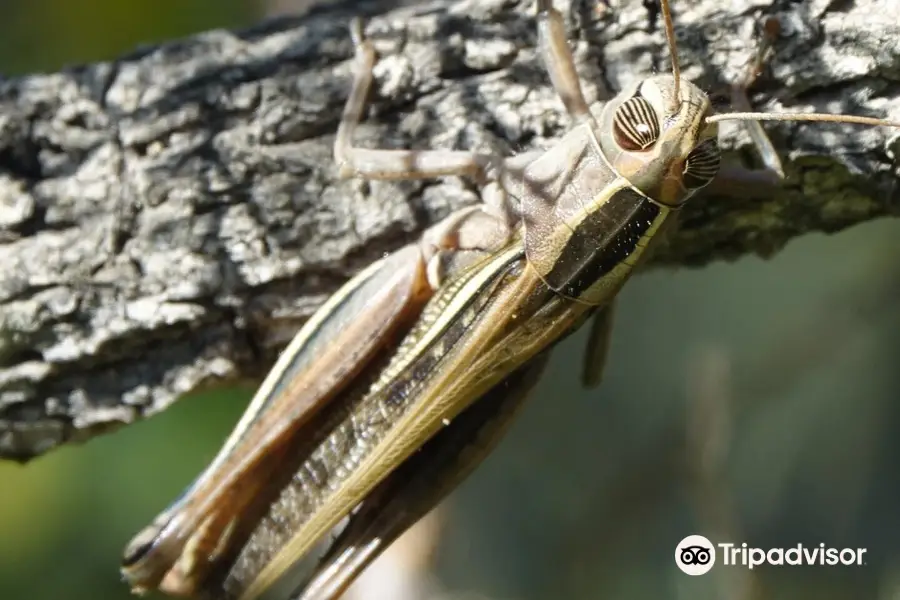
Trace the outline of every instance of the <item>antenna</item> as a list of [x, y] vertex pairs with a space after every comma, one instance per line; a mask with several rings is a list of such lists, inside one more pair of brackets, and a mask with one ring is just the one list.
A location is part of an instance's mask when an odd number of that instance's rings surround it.
[[681, 104], [680, 93], [680, 71], [678, 63], [677, 47], [675, 41], [674, 27], [669, 0], [661, 0], [661, 5], [665, 26], [666, 35], [672, 63], [672, 70], [674, 82], [674, 96], [671, 109], [673, 113], [677, 113]]
[[714, 123], [727, 120], [779, 121], [808, 121], [829, 122], [878, 126], [884, 126], [900, 128], [900, 121], [881, 119], [870, 117], [821, 113], [775, 113], [749, 112], [734, 112], [711, 115], [705, 119], [705, 123]]

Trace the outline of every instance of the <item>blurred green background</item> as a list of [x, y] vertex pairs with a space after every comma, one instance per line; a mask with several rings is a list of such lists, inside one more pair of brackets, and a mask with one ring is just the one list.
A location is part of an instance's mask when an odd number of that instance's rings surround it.
[[[900, 599], [899, 375], [900, 224], [885, 219], [833, 236], [806, 236], [768, 262], [752, 258], [693, 271], [656, 272], [637, 278], [622, 295], [607, 378], [600, 392], [583, 393], [576, 382], [584, 334], [559, 347], [547, 376], [501, 447], [447, 504], [441, 515], [434, 597], [507, 599], [680, 598]], [[26, 467], [0, 462], [0, 599], [123, 599], [131, 597], [117, 574], [120, 552], [130, 537], [176, 496], [211, 457], [242, 410], [251, 389], [187, 399], [160, 416], [80, 446], [58, 450]], [[240, 27], [291, 4], [247, 0], [113, 1], [6, 0], [0, 8], [0, 70], [7, 76], [113, 57], [132, 48], [216, 27]], [[678, 540], [692, 533], [765, 548], [798, 544], [868, 548], [864, 567], [715, 569], [709, 577], [689, 578], [676, 570], [672, 556]]]

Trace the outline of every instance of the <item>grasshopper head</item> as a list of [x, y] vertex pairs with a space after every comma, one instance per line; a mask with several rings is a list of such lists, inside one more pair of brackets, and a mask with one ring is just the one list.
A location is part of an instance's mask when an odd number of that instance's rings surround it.
[[708, 184], [716, 176], [720, 161], [720, 152], [717, 143], [718, 129], [716, 123], [707, 123], [706, 119], [711, 113], [711, 104], [706, 94], [692, 83], [683, 80], [678, 87], [670, 76], [657, 76], [637, 83], [624, 90], [604, 106], [600, 119], [601, 125], [598, 137], [604, 154], [616, 172], [627, 179], [639, 190], [661, 204], [671, 207], [679, 207], [696, 191]]

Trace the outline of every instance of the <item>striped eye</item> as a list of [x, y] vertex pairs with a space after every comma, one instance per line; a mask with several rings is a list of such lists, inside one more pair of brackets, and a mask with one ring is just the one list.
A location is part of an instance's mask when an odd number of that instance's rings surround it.
[[715, 138], [708, 138], [695, 147], [689, 154], [684, 165], [684, 186], [689, 189], [697, 189], [709, 184], [716, 175], [720, 167], [721, 154]]
[[616, 110], [613, 121], [613, 130], [616, 142], [624, 151], [640, 151], [648, 149], [659, 138], [660, 132], [659, 120], [650, 103], [642, 97], [632, 97], [621, 104]]

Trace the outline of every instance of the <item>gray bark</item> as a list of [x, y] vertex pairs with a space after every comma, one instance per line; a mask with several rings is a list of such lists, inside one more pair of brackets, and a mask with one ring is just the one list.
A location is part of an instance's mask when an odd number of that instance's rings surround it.
[[[458, 180], [388, 183], [336, 180], [330, 147], [352, 74], [352, 46], [346, 29], [350, 14], [379, 5], [348, 2], [298, 17], [272, 20], [242, 32], [213, 31], [95, 65], [0, 81], [0, 456], [22, 460], [159, 412], [186, 392], [260, 378], [300, 324], [339, 285], [370, 261], [416, 237], [429, 224], [478, 198], [474, 187]], [[369, 147], [488, 148], [507, 154], [549, 144], [568, 124], [537, 56], [533, 2], [510, 0], [435, 1], [373, 15], [366, 26], [380, 53], [371, 111], [358, 140]], [[712, 90], [738, 78], [755, 50], [754, 19], [764, 12], [778, 15], [784, 28], [774, 59], [751, 97], [758, 109], [816, 110], [900, 118], [900, 34], [891, 0], [780, 2], [776, 0], [747, 0], [741, 8], [715, 0], [683, 0], [674, 4], [684, 74]], [[682, 226], [655, 258], [655, 265], [698, 265], [751, 253], [770, 256], [792, 238], [810, 231], [833, 231], [897, 211], [896, 134], [887, 128], [781, 124], [767, 126], [789, 174], [776, 193], [757, 199], [711, 194], [683, 210]], [[570, 7], [562, 1], [587, 95], [594, 100], [636, 78], [669, 70], [664, 39], [639, 0], [616, 2], [609, 8], [578, 0]], [[723, 124], [723, 144], [731, 161], [755, 161], [742, 126]]]

